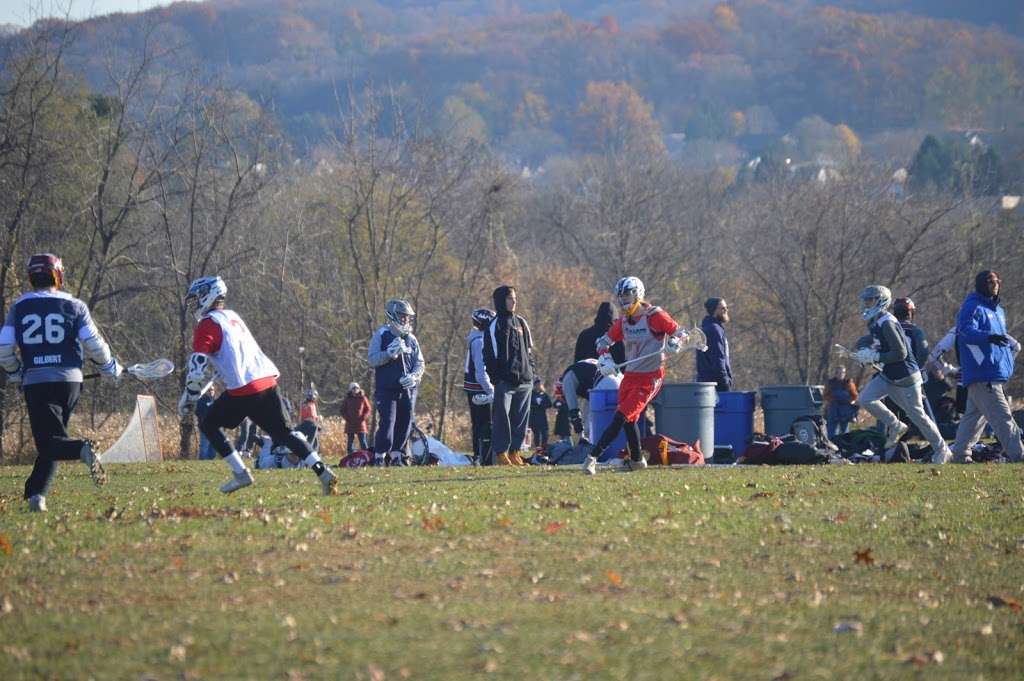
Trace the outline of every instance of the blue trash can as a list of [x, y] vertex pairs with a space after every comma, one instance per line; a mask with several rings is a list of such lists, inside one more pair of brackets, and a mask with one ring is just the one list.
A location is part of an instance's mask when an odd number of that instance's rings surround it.
[[789, 434], [792, 423], [799, 417], [823, 414], [823, 397], [824, 387], [820, 385], [775, 385], [761, 387], [761, 404], [764, 412], [765, 434], [779, 436]]
[[754, 413], [756, 401], [756, 391], [748, 392], [717, 392], [718, 401], [714, 411], [714, 439], [716, 447], [731, 446], [734, 458], [741, 455], [753, 433], [754, 425]]
[[665, 384], [654, 399], [656, 432], [672, 439], [692, 445], [700, 440], [700, 451], [708, 458], [712, 457], [715, 446], [715, 424], [714, 411], [716, 403], [716, 383], [702, 382], [700, 383]]
[[[595, 444], [611, 422], [618, 406], [618, 389], [591, 389], [589, 393], [589, 423], [591, 436]], [[606, 450], [599, 460], [603, 462], [617, 457], [622, 450], [626, 448], [625, 432], [621, 432]], [[641, 438], [646, 437], [649, 433], [642, 415], [640, 420], [641, 430]]]

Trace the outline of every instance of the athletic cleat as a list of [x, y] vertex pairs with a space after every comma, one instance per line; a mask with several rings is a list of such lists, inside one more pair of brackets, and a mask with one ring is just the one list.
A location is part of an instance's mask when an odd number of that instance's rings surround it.
[[337, 494], [338, 481], [338, 477], [330, 468], [325, 465], [323, 472], [319, 476], [324, 496], [332, 496]]
[[107, 476], [103, 467], [100, 461], [100, 457], [95, 452], [93, 443], [87, 439], [81, 448], [80, 459], [89, 469], [90, 476], [93, 482], [97, 487], [101, 487], [107, 483]]
[[509, 453], [508, 457], [512, 464], [518, 466], [523, 466], [528, 465], [524, 459], [521, 456], [518, 450], [514, 450]]
[[943, 448], [942, 451], [934, 453], [931, 459], [932, 464], [942, 465], [952, 461], [955, 462], [955, 459], [948, 448]]
[[29, 512], [47, 512], [46, 498], [42, 495], [38, 494], [28, 498]]
[[495, 458], [495, 465], [508, 466], [515, 465], [507, 452], [503, 452], [498, 454]]
[[235, 473], [233, 478], [226, 483], [220, 486], [220, 491], [225, 494], [230, 494], [238, 490], [253, 484], [254, 480], [252, 473], [247, 467], [241, 472]]
[[893, 447], [899, 442], [901, 437], [908, 431], [908, 425], [898, 421], [896, 429], [891, 431], [887, 428], [887, 439], [883, 447], [883, 450], [887, 450], [892, 447]]
[[597, 459], [592, 456], [588, 456], [585, 460], [582, 466], [583, 472], [587, 475], [596, 475], [597, 469]]
[[633, 460], [627, 457], [623, 462], [623, 467], [626, 472], [629, 472], [646, 469], [648, 466], [646, 459], [642, 457], [638, 460]]

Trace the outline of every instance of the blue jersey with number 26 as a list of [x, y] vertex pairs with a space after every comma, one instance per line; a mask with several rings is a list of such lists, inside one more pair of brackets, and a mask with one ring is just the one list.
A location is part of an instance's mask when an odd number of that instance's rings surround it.
[[67, 381], [76, 382], [82, 380], [83, 353], [79, 341], [100, 335], [93, 323], [87, 305], [63, 291], [43, 290], [25, 293], [12, 304], [0, 334], [0, 343], [17, 345], [20, 351], [25, 384]]

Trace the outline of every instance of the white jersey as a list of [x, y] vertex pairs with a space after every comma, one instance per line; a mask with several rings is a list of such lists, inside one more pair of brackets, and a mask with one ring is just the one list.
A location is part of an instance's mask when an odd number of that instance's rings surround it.
[[278, 377], [280, 373], [275, 365], [262, 351], [244, 322], [236, 312], [229, 310], [222, 309], [209, 312], [200, 324], [200, 328], [206, 322], [213, 322], [220, 330], [220, 345], [208, 354], [213, 365], [228, 390], [237, 390], [261, 379]]

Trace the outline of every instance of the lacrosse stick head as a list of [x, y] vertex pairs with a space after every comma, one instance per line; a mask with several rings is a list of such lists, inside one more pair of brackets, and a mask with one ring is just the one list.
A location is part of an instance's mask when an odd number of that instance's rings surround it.
[[696, 350], [704, 353], [708, 348], [706, 336], [700, 327], [695, 327], [687, 331], [687, 335], [683, 342], [683, 350]]
[[165, 358], [161, 358], [145, 364], [134, 364], [126, 368], [126, 371], [137, 378], [144, 380], [149, 380], [161, 378], [168, 375], [174, 371], [174, 363], [170, 360]]

